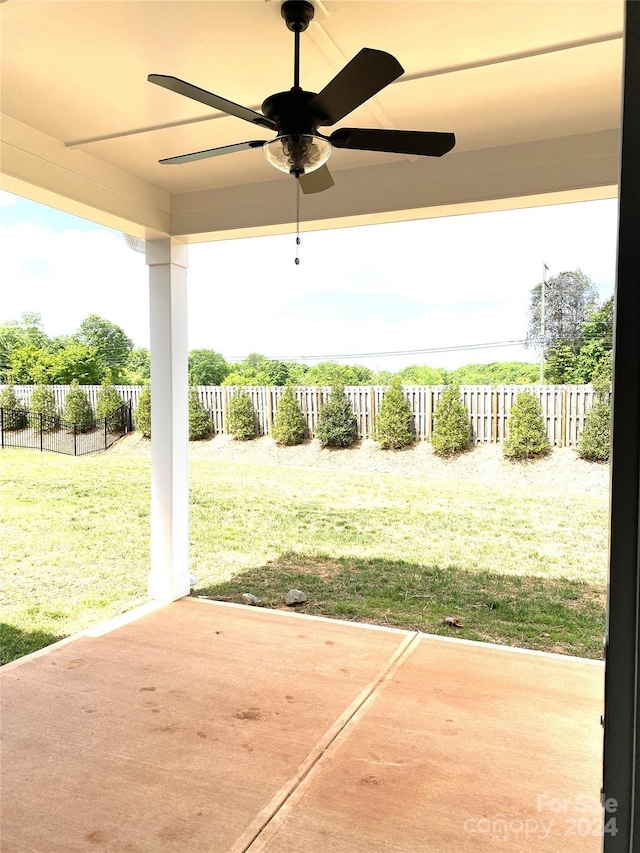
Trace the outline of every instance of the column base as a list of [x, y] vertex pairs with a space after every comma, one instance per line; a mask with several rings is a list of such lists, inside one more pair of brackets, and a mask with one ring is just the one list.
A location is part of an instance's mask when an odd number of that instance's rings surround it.
[[152, 570], [149, 574], [147, 580], [147, 589], [149, 597], [154, 600], [165, 601], [173, 601], [189, 595], [192, 583], [195, 579], [188, 573], [182, 574], [175, 576], [169, 576], [165, 573], [155, 572]]

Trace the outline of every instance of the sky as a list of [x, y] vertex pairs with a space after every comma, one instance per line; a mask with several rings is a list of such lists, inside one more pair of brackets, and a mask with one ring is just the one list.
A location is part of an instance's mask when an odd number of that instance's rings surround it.
[[[579, 268], [595, 283], [603, 301], [614, 291], [617, 201], [600, 201], [307, 233], [301, 234], [300, 265], [295, 265], [295, 236], [289, 235], [190, 245], [188, 274], [189, 348], [215, 349], [231, 362], [254, 352], [285, 360], [317, 358], [395, 371], [413, 363], [453, 369], [464, 364], [497, 361], [538, 361], [536, 352], [519, 345], [468, 350], [415, 353], [409, 352], [525, 339], [530, 291], [542, 278], [544, 262], [549, 268], [548, 276]], [[41, 313], [45, 332], [51, 336], [74, 333], [86, 315], [95, 313], [121, 326], [137, 346], [149, 346], [148, 283], [144, 256], [129, 249], [120, 233], [0, 191], [0, 244], [3, 286], [0, 292], [0, 323], [19, 319], [23, 312]]]

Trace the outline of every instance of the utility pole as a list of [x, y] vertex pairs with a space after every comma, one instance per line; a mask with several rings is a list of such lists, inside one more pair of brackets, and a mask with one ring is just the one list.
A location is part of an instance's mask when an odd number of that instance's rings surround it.
[[541, 321], [540, 325], [541, 331], [541, 342], [540, 365], [540, 383], [542, 386], [544, 379], [545, 353], [545, 308], [546, 286], [546, 276], [549, 268], [546, 263], [543, 263], [543, 277], [541, 297]]

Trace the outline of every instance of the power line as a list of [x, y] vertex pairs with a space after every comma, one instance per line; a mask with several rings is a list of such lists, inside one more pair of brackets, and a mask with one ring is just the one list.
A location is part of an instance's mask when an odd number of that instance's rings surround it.
[[[384, 358], [388, 357], [422, 355], [436, 353], [466, 351], [521, 346], [525, 344], [525, 340], [506, 341], [428, 348], [409, 350], [373, 352], [309, 355], [303, 356], [299, 355], [293, 356], [273, 356], [270, 360], [289, 361], [308, 361], [338, 359], [373, 358]], [[229, 361], [243, 361], [246, 357], [231, 356]]]

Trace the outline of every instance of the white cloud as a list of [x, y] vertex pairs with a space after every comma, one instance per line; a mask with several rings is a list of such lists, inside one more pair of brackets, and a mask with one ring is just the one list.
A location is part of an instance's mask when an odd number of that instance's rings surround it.
[[[615, 263], [615, 201], [609, 201], [303, 234], [300, 267], [293, 264], [295, 248], [293, 236], [193, 246], [190, 267], [191, 345], [215, 348], [229, 357], [245, 355], [251, 350], [273, 355], [304, 355], [391, 351], [521, 339], [525, 337], [530, 289], [541, 280], [543, 261], [549, 265], [551, 274], [578, 267], [603, 286], [603, 297], [612, 291]], [[535, 360], [535, 353], [516, 347], [511, 349], [427, 355], [403, 360], [454, 366], [472, 361]], [[389, 298], [387, 317], [374, 310], [383, 295]], [[413, 316], [395, 316], [394, 307], [412, 309]], [[345, 309], [344, 294], [354, 295]], [[319, 306], [315, 317], [307, 306]], [[354, 310], [359, 294], [362, 309]]]
[[45, 329], [51, 336], [73, 333], [88, 314], [96, 313], [121, 326], [140, 345], [148, 343], [148, 286], [144, 257], [129, 250], [119, 235], [105, 229], [85, 230], [68, 230], [57, 233], [43, 226], [26, 223], [0, 228], [0, 240], [3, 245], [3, 277], [6, 283], [3, 294], [0, 320], [18, 319], [24, 311], [35, 311], [42, 315]]
[[[524, 338], [530, 289], [541, 279], [543, 261], [549, 265], [551, 274], [579, 267], [602, 287], [603, 297], [612, 291], [615, 265], [616, 202], [599, 202], [302, 234], [299, 266], [294, 265], [295, 241], [293, 234], [190, 246], [189, 293], [189, 346], [215, 348], [228, 358], [256, 351], [275, 356], [396, 351], [517, 339]], [[121, 326], [139, 347], [148, 345], [148, 282], [144, 256], [129, 250], [120, 234], [101, 228], [55, 229], [26, 222], [1, 227], [4, 289], [0, 309], [0, 321], [18, 318], [25, 311], [41, 312], [48, 335], [71, 334], [89, 313], [96, 313]], [[454, 367], [472, 361], [535, 360], [535, 352], [505, 349], [415, 356], [402, 359], [369, 358], [369, 364], [393, 368], [417, 362]]]

